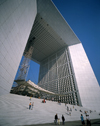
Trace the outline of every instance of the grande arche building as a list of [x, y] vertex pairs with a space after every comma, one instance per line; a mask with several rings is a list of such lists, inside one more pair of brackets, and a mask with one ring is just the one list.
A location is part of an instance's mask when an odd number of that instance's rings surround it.
[[65, 101], [70, 104], [74, 104], [78, 105], [94, 110], [100, 111], [100, 88], [91, 66], [88, 59], [81, 42], [64, 19], [51, 0], [2, 0], [0, 3], [0, 95], [8, 94], [9, 93], [13, 83], [19, 64], [22, 57], [28, 50], [31, 44], [34, 47], [31, 59], [32, 60], [40, 64], [40, 68], [38, 85], [43, 88], [52, 92], [65, 95], [66, 96], [59, 96], [58, 100]]

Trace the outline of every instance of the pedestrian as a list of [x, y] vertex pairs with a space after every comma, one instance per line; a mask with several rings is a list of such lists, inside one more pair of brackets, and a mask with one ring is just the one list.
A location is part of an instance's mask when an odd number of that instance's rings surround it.
[[33, 101], [32, 105], [32, 109], [33, 109], [34, 103]]
[[63, 115], [62, 116], [62, 122], [63, 126], [65, 122], [65, 119]]
[[60, 126], [60, 119], [58, 117], [58, 123]]
[[81, 118], [80, 116], [82, 124], [84, 126], [85, 126], [85, 123], [83, 115], [81, 113]]
[[71, 116], [71, 111], [69, 111], [69, 115]]
[[31, 109], [31, 101], [29, 104], [29, 109]]
[[67, 111], [69, 111], [69, 107], [67, 105]]
[[55, 118], [55, 124], [57, 124], [58, 116], [56, 113]]
[[30, 100], [31, 102], [31, 98], [30, 96]]
[[54, 101], [54, 98], [52, 98], [52, 101]]
[[87, 126], [91, 126], [91, 124], [89, 116], [90, 115], [86, 115], [86, 118]]

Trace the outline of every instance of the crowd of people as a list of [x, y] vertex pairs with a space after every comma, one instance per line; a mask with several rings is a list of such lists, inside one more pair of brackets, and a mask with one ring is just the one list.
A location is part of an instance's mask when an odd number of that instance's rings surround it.
[[[84, 113], [86, 117], [86, 121], [85, 121], [82, 113], [80, 117], [81, 119], [82, 126], [91, 126], [91, 122], [89, 116], [88, 111], [81, 112], [83, 111], [81, 110], [79, 110], [79, 112]], [[72, 108], [71, 108], [68, 106], [67, 105], [65, 102], [65, 106], [67, 109], [67, 114], [71, 116]], [[54, 119], [55, 124], [60, 124], [60, 117], [59, 119], [57, 113], [55, 116], [55, 121]], [[65, 124], [65, 118], [62, 114], [62, 124]], [[74, 108], [74, 105], [73, 108], [76, 112], [77, 110], [78, 109]], [[90, 109], [90, 114], [92, 112]]]
[[[79, 110], [80, 112], [85, 114], [86, 116], [86, 123], [83, 116], [83, 115], [82, 113], [80, 117], [81, 119], [82, 126], [91, 126], [91, 122], [88, 114], [88, 111], [81, 112], [83, 111], [81, 110]], [[60, 117], [59, 119], [57, 113], [55, 116], [54, 122], [55, 124], [59, 124], [60, 126]], [[68, 107], [66, 103], [65, 102], [65, 106], [67, 109], [67, 114], [71, 116], [72, 108]], [[31, 102], [31, 96], [29, 100], [30, 100], [29, 106], [29, 110], [32, 110], [34, 105], [34, 102]], [[65, 119], [64, 115], [62, 115], [61, 119], [62, 121], [63, 126], [65, 123]], [[44, 99], [43, 98], [42, 103], [46, 103], [46, 100]], [[77, 111], [76, 107], [75, 109], [73, 105], [73, 110], [74, 108], [76, 112]], [[57, 102], [60, 104], [61, 106], [61, 102]], [[91, 110], [90, 113], [92, 112]]]
[[[55, 124], [59, 124], [60, 126], [60, 117], [59, 119], [57, 113], [55, 116], [55, 121], [54, 119]], [[65, 122], [65, 117], [62, 115], [61, 119], [62, 117], [62, 123], [64, 126]]]
[[[83, 116], [81, 113], [81, 118], [80, 116], [81, 120], [82, 126], [91, 126], [91, 122], [89, 116], [90, 115], [86, 115], [86, 123]], [[57, 124], [61, 125], [60, 124], [60, 117], [59, 119], [57, 114], [56, 113], [54, 123]], [[62, 119], [62, 123], [64, 126], [65, 122], [65, 118], [63, 114], [61, 118]]]
[[31, 103], [30, 101], [29, 106], [29, 110], [32, 110], [34, 105], [34, 102]]
[[87, 123], [87, 126], [91, 126], [91, 122], [89, 117], [90, 116], [86, 114], [86, 124], [83, 116], [82, 113], [80, 118], [81, 118], [82, 125], [85, 126], [86, 126]]

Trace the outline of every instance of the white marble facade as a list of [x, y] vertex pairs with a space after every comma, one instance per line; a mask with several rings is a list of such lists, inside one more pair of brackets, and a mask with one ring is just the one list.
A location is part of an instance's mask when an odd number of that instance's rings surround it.
[[100, 88], [98, 83], [91, 66], [85, 52], [83, 47], [81, 43], [80, 44], [72, 45], [74, 46], [69, 46], [69, 49], [71, 57], [73, 68], [74, 68], [75, 76], [78, 88], [80, 97], [81, 98], [82, 106], [85, 107], [89, 109], [100, 111]]
[[36, 0], [5, 0], [1, 0], [0, 3], [0, 95], [6, 94], [9, 93], [13, 83], [18, 67], [23, 54], [23, 52], [29, 36], [37, 11], [36, 4]]

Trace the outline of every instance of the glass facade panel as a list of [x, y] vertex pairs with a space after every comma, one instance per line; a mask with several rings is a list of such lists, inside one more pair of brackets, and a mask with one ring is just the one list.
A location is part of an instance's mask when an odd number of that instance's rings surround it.
[[43, 61], [41, 62], [40, 69], [39, 81], [38, 85], [45, 89], [53, 92], [57, 94], [59, 94], [59, 96], [55, 96], [55, 99], [56, 101], [59, 100], [62, 102], [65, 102], [71, 104], [77, 104], [79, 103], [78, 100], [76, 89], [74, 76], [70, 58], [69, 53], [67, 48], [63, 48], [63, 49], [58, 52], [57, 52]]

